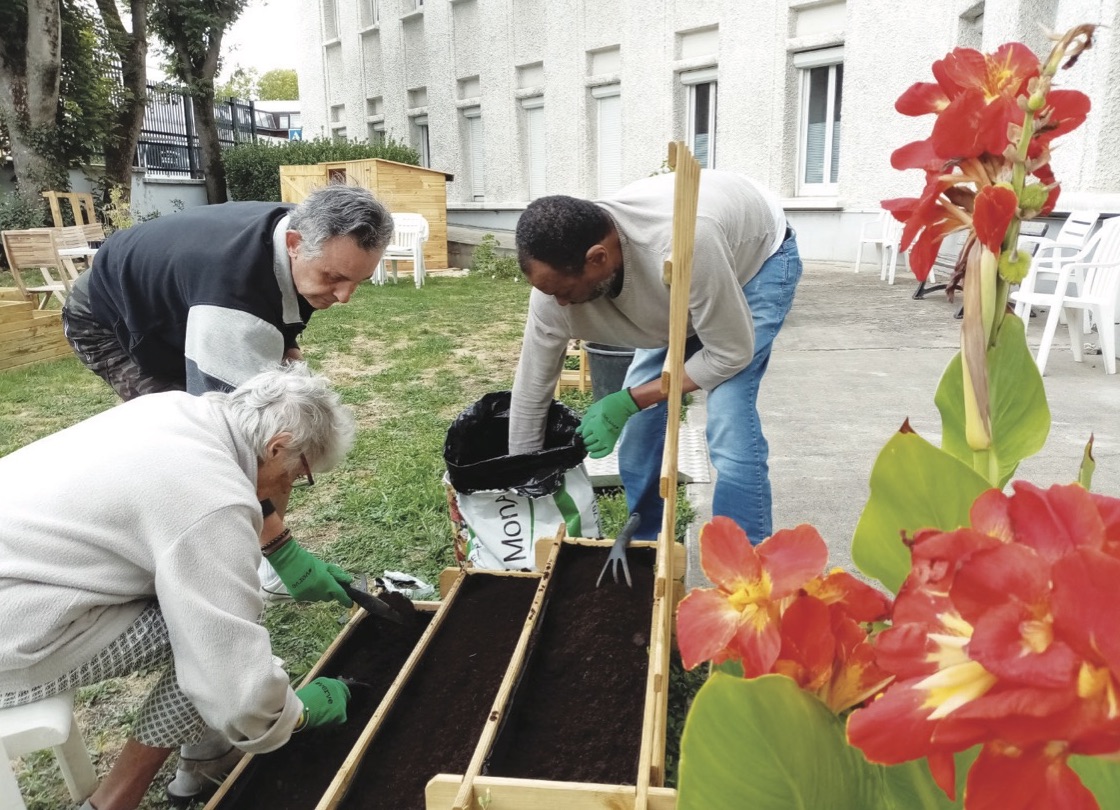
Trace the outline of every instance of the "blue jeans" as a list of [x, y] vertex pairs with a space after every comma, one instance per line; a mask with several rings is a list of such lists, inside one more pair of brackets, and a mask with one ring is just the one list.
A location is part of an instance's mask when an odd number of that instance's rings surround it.
[[[717, 474], [711, 514], [731, 517], [747, 534], [751, 542], [756, 544], [772, 534], [771, 488], [768, 473], [768, 444], [764, 436], [757, 407], [758, 390], [770, 358], [772, 344], [790, 309], [803, 268], [792, 227], [779, 250], [764, 262], [757, 275], [742, 288], [754, 321], [755, 345], [752, 362], [736, 375], [708, 392], [706, 435], [712, 464]], [[659, 491], [660, 468], [666, 432], [667, 403], [663, 402], [631, 416], [621, 434], [619, 448], [619, 469], [630, 511], [640, 512], [641, 521], [635, 538], [654, 539], [662, 526], [663, 504]], [[628, 389], [660, 376], [668, 349], [637, 349], [623, 384]], [[697, 335], [686, 343], [686, 357], [690, 357], [703, 345]]]

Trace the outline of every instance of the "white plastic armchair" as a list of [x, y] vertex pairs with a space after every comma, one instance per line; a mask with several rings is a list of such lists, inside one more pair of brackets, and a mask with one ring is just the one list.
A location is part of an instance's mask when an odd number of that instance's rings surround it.
[[[862, 226], [860, 231], [854, 270], [858, 273], [861, 268], [862, 255], [865, 245], [870, 245], [882, 252], [887, 236], [886, 230], [888, 223], [894, 219], [887, 211], [880, 211], [877, 217]], [[880, 256], [880, 265], [883, 265], [882, 256]]]
[[[1020, 290], [1029, 296], [1036, 292], [1052, 292], [1063, 263], [1077, 261], [1076, 257], [1087, 245], [1094, 227], [1101, 216], [1099, 211], [1084, 210], [1071, 212], [1053, 239], [1040, 236], [1020, 236], [1019, 249], [1025, 249], [1035, 246], [1029, 273], [1020, 286]], [[1024, 311], [1029, 305], [1021, 301], [1016, 304], [1015, 313], [1024, 318]], [[1079, 290], [1084, 279], [1080, 273], [1072, 278]]]
[[[1084, 319], [1081, 313], [1090, 313], [1097, 327], [1106, 373], [1116, 374], [1116, 347], [1115, 324], [1117, 317], [1117, 299], [1120, 294], [1120, 216], [1105, 222], [1073, 260], [1059, 264], [1054, 292], [1041, 292], [1022, 288], [1010, 294], [1018, 313], [1022, 304], [1022, 320], [1029, 326], [1031, 306], [1049, 308], [1036, 361], [1043, 375], [1061, 312], [1065, 312], [1074, 359], [1079, 362], [1083, 359]], [[1079, 274], [1083, 280], [1076, 287], [1074, 281]]]
[[372, 278], [374, 284], [382, 285], [387, 281], [386, 263], [391, 262], [394, 282], [398, 281], [398, 261], [412, 261], [415, 285], [418, 289], [424, 284], [425, 270], [423, 255], [423, 244], [429, 237], [429, 224], [422, 215], [414, 213], [393, 213], [394, 233]]

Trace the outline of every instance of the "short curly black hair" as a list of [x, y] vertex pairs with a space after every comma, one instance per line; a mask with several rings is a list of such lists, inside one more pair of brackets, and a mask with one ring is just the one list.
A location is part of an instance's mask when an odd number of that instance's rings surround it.
[[519, 262], [524, 273], [530, 258], [542, 262], [563, 274], [577, 276], [582, 273], [587, 251], [606, 237], [610, 230], [610, 220], [607, 214], [591, 201], [563, 195], [554, 195], [535, 199], [521, 215], [516, 226], [516, 242]]

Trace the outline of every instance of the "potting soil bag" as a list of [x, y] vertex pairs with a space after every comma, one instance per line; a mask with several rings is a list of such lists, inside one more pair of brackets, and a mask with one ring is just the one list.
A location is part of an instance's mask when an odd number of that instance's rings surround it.
[[570, 408], [554, 400], [549, 409], [543, 450], [530, 454], [508, 455], [510, 391], [489, 393], [458, 415], [448, 430], [444, 448], [449, 508], [456, 537], [456, 555], [459, 562], [487, 569], [532, 569], [535, 565], [533, 548], [538, 537], [554, 535], [561, 524], [565, 524], [568, 536], [601, 537], [596, 498], [583, 461], [587, 453], [576, 433], [581, 418]]

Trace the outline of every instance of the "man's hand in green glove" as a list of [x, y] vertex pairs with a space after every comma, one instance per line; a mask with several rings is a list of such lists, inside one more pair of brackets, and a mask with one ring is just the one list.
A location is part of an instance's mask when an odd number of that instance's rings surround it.
[[623, 390], [609, 395], [591, 405], [582, 420], [577, 430], [592, 458], [601, 458], [609, 455], [616, 443], [626, 421], [639, 410], [628, 389]]
[[297, 690], [296, 695], [304, 705], [303, 715], [296, 729], [337, 726], [344, 724], [347, 719], [347, 705], [350, 695], [349, 687], [341, 681], [333, 678], [319, 677]]
[[347, 607], [352, 606], [352, 601], [338, 583], [350, 583], [353, 579], [340, 566], [323, 562], [294, 541], [289, 541], [267, 558], [293, 598], [298, 601], [336, 601]]

